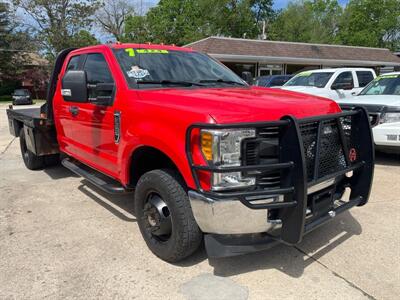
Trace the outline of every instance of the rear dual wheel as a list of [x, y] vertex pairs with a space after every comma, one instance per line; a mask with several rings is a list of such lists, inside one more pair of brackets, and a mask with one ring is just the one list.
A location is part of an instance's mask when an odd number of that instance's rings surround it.
[[28, 169], [33, 170], [37, 170], [42, 169], [47, 166], [55, 165], [60, 162], [59, 161], [59, 156], [58, 154], [39, 156], [36, 155], [27, 148], [25, 133], [23, 128], [22, 128], [19, 133], [20, 145], [21, 154], [25, 165]]
[[135, 191], [135, 210], [140, 230], [149, 248], [155, 255], [168, 262], [177, 262], [187, 257], [196, 251], [201, 243], [202, 239], [202, 234], [193, 216], [187, 193], [177, 173], [171, 170], [164, 169], [162, 170], [154, 170], [146, 173], [140, 178]]
[[20, 143], [21, 154], [25, 165], [28, 169], [32, 170], [36, 170], [44, 168], [45, 164], [44, 157], [42, 156], [37, 156], [33, 153], [27, 148], [25, 133], [23, 128], [22, 128], [19, 135]]

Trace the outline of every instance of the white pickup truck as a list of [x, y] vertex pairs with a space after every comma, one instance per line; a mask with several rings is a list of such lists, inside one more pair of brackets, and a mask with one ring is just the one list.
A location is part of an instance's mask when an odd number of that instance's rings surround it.
[[366, 108], [369, 115], [374, 137], [374, 142], [377, 149], [385, 152], [400, 153], [400, 72], [395, 72], [393, 73], [389, 73], [379, 76], [369, 84], [356, 96], [351, 96], [338, 101], [343, 110], [351, 109], [358, 106], [362, 106]]
[[301, 72], [292, 78], [281, 87], [283, 89], [310, 94], [328, 98], [336, 101], [357, 94], [370, 82], [376, 77], [375, 71], [373, 69], [365, 68], [333, 68], [331, 69], [320, 69]]

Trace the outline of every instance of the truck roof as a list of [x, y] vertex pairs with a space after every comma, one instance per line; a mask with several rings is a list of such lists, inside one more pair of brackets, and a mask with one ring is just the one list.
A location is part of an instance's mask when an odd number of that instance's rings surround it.
[[348, 68], [334, 68], [318, 69], [303, 71], [306, 72], [314, 73], [317, 72], [331, 72], [348, 71], [370, 71], [374, 69], [368, 68], [362, 68], [350, 67]]
[[85, 47], [74, 50], [74, 51], [89, 50], [93, 49], [93, 50], [101, 48], [108, 48], [117, 49], [130, 48], [151, 49], [167, 50], [174, 51], [193, 52], [195, 51], [191, 48], [186, 48], [173, 45], [155, 44], [147, 43], [114, 43], [110, 44], [103, 44]]

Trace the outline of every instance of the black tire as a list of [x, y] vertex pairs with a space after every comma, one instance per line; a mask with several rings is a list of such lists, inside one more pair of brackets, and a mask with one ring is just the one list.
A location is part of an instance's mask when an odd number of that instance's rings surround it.
[[21, 154], [25, 165], [28, 169], [33, 170], [43, 169], [45, 165], [44, 157], [42, 156], [37, 156], [33, 153], [27, 149], [26, 141], [25, 136], [24, 129], [22, 128], [19, 135], [20, 140], [20, 144]]
[[[194, 253], [198, 248], [202, 241], [202, 234], [194, 218], [187, 194], [178, 174], [171, 170], [162, 169], [150, 171], [141, 176], [137, 185], [135, 192], [135, 211], [141, 233], [150, 250], [157, 256], [163, 260], [171, 263], [180, 261]], [[159, 195], [168, 207], [168, 212], [172, 225], [170, 235], [155, 236], [151, 231], [151, 223], [149, 223], [148, 214], [146, 216], [146, 209], [149, 197], [153, 194]]]

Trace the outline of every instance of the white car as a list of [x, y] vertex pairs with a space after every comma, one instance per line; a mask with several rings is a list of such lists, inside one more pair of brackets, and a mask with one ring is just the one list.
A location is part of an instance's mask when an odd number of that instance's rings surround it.
[[388, 152], [400, 153], [400, 72], [394, 72], [385, 74], [378, 77], [374, 80], [361, 91], [358, 95], [337, 101], [344, 110], [357, 106], [363, 106], [368, 110], [371, 122], [376, 149]]
[[363, 68], [336, 68], [334, 69], [321, 69], [301, 72], [292, 78], [281, 87], [282, 89], [305, 93], [328, 98], [336, 101], [357, 94], [370, 82], [376, 77], [375, 71], [373, 69]]

